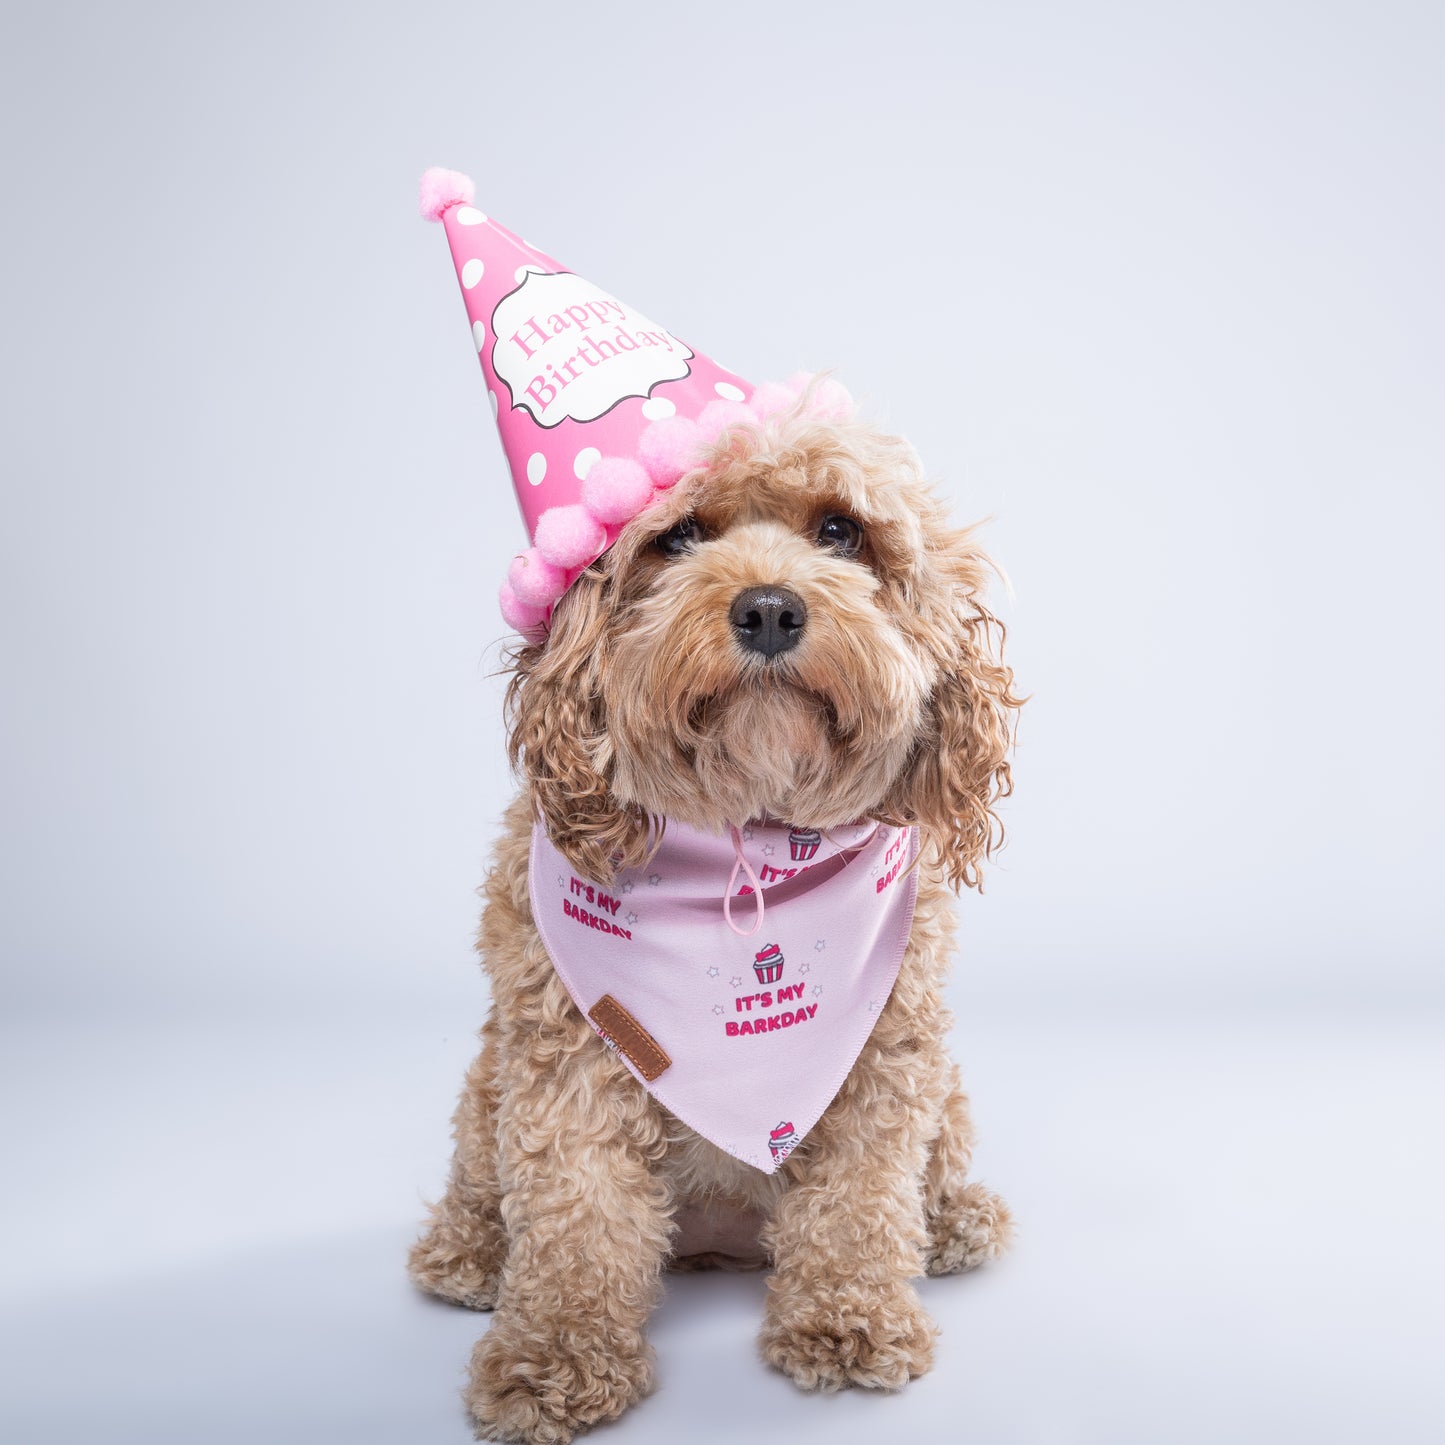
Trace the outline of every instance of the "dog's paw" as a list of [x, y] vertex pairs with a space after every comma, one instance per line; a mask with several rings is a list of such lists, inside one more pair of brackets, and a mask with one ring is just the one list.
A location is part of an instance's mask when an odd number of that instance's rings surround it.
[[1004, 1200], [978, 1183], [968, 1184], [957, 1196], [945, 1199], [941, 1208], [927, 1220], [928, 1241], [923, 1254], [927, 1275], [938, 1276], [970, 1270], [1000, 1256], [1012, 1241], [1014, 1230], [1011, 1213]]
[[490, 1310], [497, 1304], [504, 1256], [504, 1246], [500, 1238], [459, 1240], [456, 1235], [438, 1227], [432, 1227], [412, 1246], [408, 1258], [408, 1274], [417, 1286], [446, 1300], [477, 1310]]
[[790, 1377], [801, 1389], [831, 1392], [847, 1386], [896, 1391], [930, 1369], [936, 1328], [910, 1287], [905, 1286], [884, 1300], [861, 1298], [853, 1291], [843, 1290], [828, 1301], [774, 1299], [759, 1341], [766, 1362]]
[[506, 1313], [500, 1314], [474, 1349], [465, 1397], [479, 1439], [542, 1445], [564, 1445], [583, 1429], [616, 1418], [653, 1388], [653, 1354], [640, 1334], [622, 1339], [571, 1328], [558, 1332], [527, 1328]]

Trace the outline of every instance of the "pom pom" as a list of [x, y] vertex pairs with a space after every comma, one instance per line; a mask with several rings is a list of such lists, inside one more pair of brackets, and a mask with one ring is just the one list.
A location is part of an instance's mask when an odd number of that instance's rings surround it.
[[769, 382], [756, 387], [750, 399], [750, 405], [760, 418], [765, 420], [774, 415], [790, 410], [797, 403], [798, 393], [783, 383]]
[[842, 420], [851, 417], [855, 406], [852, 396], [842, 384], [830, 377], [819, 377], [816, 373], [798, 372], [787, 378], [786, 386], [799, 395], [806, 395], [806, 410], [808, 414], [826, 420]]
[[475, 194], [474, 182], [462, 173], [432, 166], [423, 175], [420, 182], [419, 201], [421, 215], [429, 221], [440, 221], [445, 211], [455, 204], [471, 202]]
[[689, 470], [700, 462], [704, 447], [704, 437], [697, 424], [685, 418], [675, 416], [651, 423], [640, 435], [638, 447], [641, 462], [654, 485], [660, 488], [670, 488]]
[[534, 547], [517, 556], [512, 562], [508, 576], [508, 583], [517, 599], [524, 604], [535, 607], [545, 607], [556, 601], [565, 589], [567, 579], [565, 571], [546, 561]]
[[626, 522], [638, 514], [646, 504], [652, 494], [652, 481], [642, 466], [634, 460], [604, 456], [589, 469], [582, 488], [583, 503], [592, 516], [602, 523], [616, 524]]
[[853, 414], [854, 402], [850, 392], [840, 383], [829, 377], [824, 377], [815, 384], [809, 396], [808, 409], [811, 414], [827, 420], [845, 420]]
[[532, 640], [537, 640], [547, 616], [547, 608], [522, 602], [507, 583], [503, 583], [499, 590], [499, 604], [504, 619], [511, 627], [527, 636]]
[[539, 517], [534, 540], [536, 548], [544, 560], [556, 567], [567, 570], [587, 565], [602, 552], [606, 544], [605, 528], [581, 504], [550, 508]]
[[698, 426], [704, 437], [711, 441], [716, 441], [727, 428], [740, 425], [756, 426], [758, 419], [756, 413], [744, 403], [721, 399], [717, 399], [707, 403], [698, 418]]

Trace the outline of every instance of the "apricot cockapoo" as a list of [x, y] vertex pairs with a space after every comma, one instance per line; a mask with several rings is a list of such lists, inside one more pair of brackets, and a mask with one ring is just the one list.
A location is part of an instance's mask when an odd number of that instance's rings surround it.
[[[409, 1260], [413, 1280], [446, 1300], [495, 1313], [473, 1356], [466, 1399], [480, 1434], [504, 1440], [559, 1442], [621, 1413], [653, 1387], [653, 1355], [644, 1333], [667, 1267], [770, 1268], [761, 1353], [803, 1389], [898, 1388], [930, 1367], [936, 1333], [912, 1281], [972, 1268], [1000, 1254], [1012, 1234], [1004, 1201], [967, 1177], [974, 1130], [946, 1042], [952, 1020], [943, 998], [954, 933], [952, 890], [970, 885], [1000, 836], [993, 803], [1010, 789], [1008, 755], [1018, 700], [985, 593], [991, 569], [972, 530], [950, 527], [909, 445], [856, 420], [818, 417], [804, 399], [787, 412], [724, 432], [702, 463], [634, 520], [558, 602], [547, 637], [519, 650], [509, 694], [510, 753], [522, 779], [485, 885], [479, 949], [493, 999], [454, 1119], [456, 1147], [447, 1189]], [[692, 1131], [623, 1062], [640, 1056], [588, 1020], [574, 1002], [541, 939], [528, 884], [535, 820], [574, 873], [603, 889], [647, 861], [668, 827], [726, 838], [741, 825], [795, 824], [804, 863], [819, 839], [868, 821], [918, 831], [916, 901], [897, 979], [832, 1101], [802, 1139], [780, 1118], [770, 1173]], [[778, 976], [761, 935], [757, 980]]]

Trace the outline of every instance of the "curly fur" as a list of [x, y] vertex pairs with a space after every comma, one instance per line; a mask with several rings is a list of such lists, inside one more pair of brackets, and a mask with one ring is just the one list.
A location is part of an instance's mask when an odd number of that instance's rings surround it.
[[[1018, 700], [1001, 653], [1003, 629], [982, 602], [990, 565], [971, 530], [950, 528], [908, 445], [857, 422], [811, 418], [805, 402], [756, 426], [732, 426], [699, 466], [639, 516], [560, 601], [546, 642], [519, 650], [508, 697], [510, 755], [525, 785], [509, 812], [488, 880], [478, 947], [492, 984], [492, 1008], [454, 1120], [456, 1147], [449, 1184], [409, 1262], [417, 1284], [457, 1303], [497, 1312], [474, 1354], [466, 1399], [479, 1431], [504, 1440], [559, 1442], [622, 1411], [653, 1387], [653, 1358], [644, 1333], [665, 1267], [772, 1265], [761, 1345], [765, 1358], [805, 1389], [898, 1388], [930, 1366], [935, 1329], [917, 1300], [913, 1278], [971, 1268], [1001, 1253], [1012, 1232], [1007, 1206], [967, 1176], [973, 1138], [967, 1103], [945, 1045], [951, 1018], [941, 999], [954, 930], [950, 887], [979, 884], [979, 866], [1002, 838], [994, 804], [1011, 786], [1007, 759]], [[925, 840], [915, 921], [895, 989], [848, 1078], [820, 1122], [771, 1177], [736, 1161], [668, 1115], [600, 1042], [560, 984], [532, 922], [527, 883], [528, 836], [536, 814], [580, 873], [601, 880], [645, 857], [670, 817], [707, 829], [766, 815], [828, 828], [866, 815], [919, 826]], [[735, 645], [727, 612], [739, 589], [763, 583], [786, 585], [805, 598], [809, 620], [801, 645], [768, 661]], [[851, 559], [816, 544], [819, 520], [846, 511], [865, 527], [864, 551]], [[686, 514], [702, 525], [705, 540], [681, 557], [663, 557], [652, 541]]]

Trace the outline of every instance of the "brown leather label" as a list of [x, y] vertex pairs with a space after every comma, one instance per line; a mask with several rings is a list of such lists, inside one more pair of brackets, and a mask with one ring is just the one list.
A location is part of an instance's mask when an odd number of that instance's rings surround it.
[[609, 994], [604, 994], [590, 1010], [588, 1017], [604, 1031], [616, 1045], [619, 1051], [633, 1063], [646, 1081], [651, 1082], [670, 1066], [671, 1060], [648, 1032], [634, 1019], [632, 1015]]

